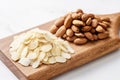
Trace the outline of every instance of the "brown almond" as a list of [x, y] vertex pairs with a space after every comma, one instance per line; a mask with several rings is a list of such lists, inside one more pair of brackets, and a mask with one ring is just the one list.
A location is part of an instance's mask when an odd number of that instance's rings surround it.
[[64, 19], [66, 18], [63, 17], [61, 17], [57, 19], [54, 24], [59, 28], [60, 27], [64, 24]]
[[61, 37], [64, 39], [66, 39], [67, 35], [68, 34], [65, 34]]
[[93, 33], [97, 32], [96, 31], [96, 30], [92, 28], [90, 32]]
[[105, 31], [103, 27], [99, 25], [98, 25], [96, 29], [97, 32], [104, 32]]
[[93, 28], [90, 26], [84, 26], [84, 28], [83, 26], [81, 30], [85, 32], [87, 32], [91, 30]]
[[98, 38], [96, 34], [93, 34], [94, 40], [98, 40]]
[[88, 14], [83, 14], [81, 17], [82, 21], [84, 21], [84, 22], [89, 18]]
[[103, 32], [105, 33], [99, 33], [98, 36], [99, 39], [104, 39], [108, 37], [109, 37], [109, 33], [107, 32]]
[[99, 16], [95, 16], [95, 18], [98, 22], [102, 22], [101, 18]]
[[94, 18], [94, 14], [90, 14], [92, 13], [88, 14], [88, 17], [93, 19]]
[[74, 25], [72, 25], [71, 28], [74, 32], [79, 32], [80, 31], [78, 27]]
[[73, 20], [71, 15], [69, 14], [66, 18], [64, 22], [64, 26], [67, 28], [69, 28], [71, 26], [72, 22], [72, 20]]
[[76, 13], [83, 13], [83, 10], [79, 9], [78, 10], [77, 8]]
[[75, 33], [75, 36], [83, 38], [84, 37], [86, 36], [82, 33]]
[[66, 35], [70, 37], [72, 37], [74, 33], [72, 29], [67, 29], [66, 31]]
[[74, 36], [72, 37], [66, 37], [66, 40], [70, 42], [72, 42], [78, 37]]
[[55, 34], [58, 29], [59, 28], [55, 25], [52, 25], [52, 26], [49, 31], [54, 34]]
[[107, 24], [103, 23], [104, 22], [99, 22], [99, 26], [100, 24], [105, 30], [107, 28]]
[[101, 22], [107, 25], [107, 27], [110, 27], [110, 23], [105, 21], [103, 21]]
[[82, 14], [83, 13], [73, 13], [72, 16], [73, 19], [80, 19]]
[[94, 40], [94, 38], [92, 34], [93, 33], [87, 32], [83, 34], [87, 37], [86, 38], [92, 41]]
[[92, 21], [91, 17], [90, 19], [89, 17], [87, 21], [86, 20], [86, 25], [91, 25]]
[[72, 23], [76, 26], [85, 26], [85, 23], [83, 21], [77, 20], [73, 20]]
[[93, 19], [92, 22], [92, 24], [91, 24], [93, 28], [96, 28], [98, 24], [98, 23], [97, 19]]
[[87, 39], [85, 38], [76, 38], [74, 41], [74, 43], [79, 45], [87, 43]]
[[110, 18], [108, 17], [104, 17], [100, 20], [110, 22]]
[[66, 27], [65, 26], [61, 26], [57, 31], [55, 35], [58, 37], [59, 37], [63, 36], [66, 31]]

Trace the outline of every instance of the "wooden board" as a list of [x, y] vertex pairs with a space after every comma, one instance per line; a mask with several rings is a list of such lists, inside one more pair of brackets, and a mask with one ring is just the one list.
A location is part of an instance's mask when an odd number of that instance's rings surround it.
[[[21, 80], [46, 80], [51, 79], [51, 78], [63, 73], [84, 64], [96, 59], [111, 52], [120, 48], [120, 40], [118, 35], [120, 23], [120, 13], [115, 13], [117, 14], [103, 15], [99, 17], [107, 16], [110, 17], [111, 21], [112, 21], [111, 26], [111, 28], [109, 30], [110, 34], [110, 38], [107, 39], [94, 42], [90, 42], [84, 45], [75, 45], [71, 43], [70, 42], [71, 48], [72, 46], [76, 53], [72, 55], [72, 58], [65, 63], [58, 63], [51, 65], [41, 65], [39, 68], [35, 69], [31, 68], [33, 67], [25, 67], [19, 64], [18, 63], [11, 60], [9, 52], [9, 46], [13, 39], [13, 35], [0, 40], [0, 58], [11, 71]], [[52, 25], [54, 21], [51, 21], [42, 25], [38, 26], [37, 27], [44, 30], [48, 30], [50, 26], [51, 25]], [[25, 32], [24, 30], [23, 32]], [[15, 35], [17, 35], [16, 33]]]

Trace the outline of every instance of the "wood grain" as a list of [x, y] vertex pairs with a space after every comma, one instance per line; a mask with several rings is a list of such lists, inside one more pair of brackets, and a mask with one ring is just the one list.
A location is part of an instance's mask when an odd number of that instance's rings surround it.
[[[117, 14], [103, 15], [99, 17], [101, 17], [105, 16], [110, 17], [111, 21], [111, 27], [109, 29], [110, 34], [110, 38], [107, 39], [94, 42], [90, 42], [84, 45], [78, 45], [80, 46], [70, 43], [71, 47], [75, 50], [76, 54], [73, 54], [71, 59], [69, 60], [65, 63], [61, 64], [62, 63], [58, 63], [51, 65], [42, 65], [38, 68], [36, 69], [31, 68], [33, 67], [25, 67], [19, 64], [18, 63], [11, 60], [9, 52], [9, 46], [13, 39], [14, 34], [10, 36], [0, 40], [0, 50], [1, 50], [0, 54], [0, 58], [11, 71], [21, 80], [46, 80], [50, 79], [55, 76], [59, 75], [65, 72], [80, 66], [93, 60], [109, 53], [120, 48], [120, 39], [118, 35], [119, 31], [120, 21], [120, 13], [115, 13]], [[51, 21], [42, 25], [38, 26], [37, 27], [44, 30], [48, 30], [50, 26], [51, 25], [52, 25], [54, 21]], [[24, 30], [23, 32], [25, 32]], [[20, 34], [19, 32], [18, 34]], [[16, 33], [15, 35], [17, 35]]]

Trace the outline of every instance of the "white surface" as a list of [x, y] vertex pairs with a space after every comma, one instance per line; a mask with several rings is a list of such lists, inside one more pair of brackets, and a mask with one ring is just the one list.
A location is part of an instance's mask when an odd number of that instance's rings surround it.
[[[99, 14], [104, 14], [111, 13], [120, 12], [120, 0], [0, 0], [0, 39], [7, 36], [21, 31], [32, 27], [46, 22], [48, 21], [56, 18], [67, 13], [67, 12], [74, 11], [79, 8], [83, 9], [86, 12], [94, 13]], [[97, 60], [78, 68], [71, 71], [55, 78], [52, 80], [119, 80], [120, 78], [119, 73], [120, 75], [120, 50], [119, 50], [117, 51], [116, 51], [111, 54]], [[0, 60], [0, 80], [18, 80], [5, 66]]]

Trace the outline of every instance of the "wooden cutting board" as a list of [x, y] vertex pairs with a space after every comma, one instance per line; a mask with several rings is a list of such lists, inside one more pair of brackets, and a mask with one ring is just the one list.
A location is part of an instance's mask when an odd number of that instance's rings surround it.
[[[118, 35], [119, 31], [120, 21], [120, 13], [115, 13], [117, 14], [101, 15], [100, 17], [106, 16], [110, 18], [111, 20], [111, 26], [109, 30], [110, 34], [110, 38], [104, 39], [106, 40], [101, 40], [94, 42], [90, 42], [84, 45], [75, 45], [71, 43], [70, 42], [71, 47], [75, 50], [75, 54], [72, 55], [72, 58], [65, 63], [58, 63], [51, 65], [42, 65], [38, 68], [36, 69], [31, 68], [33, 67], [25, 67], [19, 64], [18, 63], [11, 60], [9, 52], [9, 46], [13, 39], [13, 36], [18, 35], [16, 34], [12, 35], [0, 40], [0, 58], [9, 69], [21, 80], [46, 80], [51, 79], [51, 78], [61, 74], [72, 69], [89, 62], [109, 53], [120, 48], [120, 39]], [[50, 26], [51, 25], [52, 25], [54, 21], [51, 21], [49, 22], [39, 26], [36, 27], [41, 29], [45, 30], [48, 30]], [[24, 30], [23, 32], [25, 32]], [[19, 32], [18, 34], [20, 34]]]

